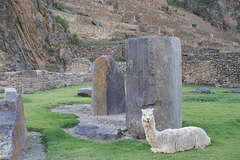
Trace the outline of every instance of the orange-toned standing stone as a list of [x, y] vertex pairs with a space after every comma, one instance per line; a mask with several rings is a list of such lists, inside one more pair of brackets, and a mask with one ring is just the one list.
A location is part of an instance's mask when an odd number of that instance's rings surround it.
[[93, 62], [91, 69], [92, 79], [92, 96], [91, 101], [92, 111], [94, 115], [104, 115], [117, 114], [124, 113], [126, 108], [125, 97], [124, 76], [123, 72], [119, 69], [114, 60], [112, 56], [101, 56]]

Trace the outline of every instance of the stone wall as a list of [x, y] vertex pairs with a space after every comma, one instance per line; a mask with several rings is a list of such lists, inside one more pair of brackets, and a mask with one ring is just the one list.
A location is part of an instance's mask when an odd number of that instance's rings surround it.
[[74, 47], [76, 52], [79, 57], [88, 58], [86, 59], [94, 60], [103, 55], [110, 55], [115, 59], [122, 57], [125, 57], [125, 44], [119, 44], [117, 45], [109, 45], [105, 46], [93, 45], [75, 45]]
[[86, 82], [90, 82], [91, 80], [91, 75], [89, 74], [83, 74], [63, 73], [51, 72], [44, 70], [24, 70], [26, 71], [12, 72], [0, 72], [0, 90], [3, 91], [5, 87], [9, 87], [16, 88], [19, 94], [20, 93], [33, 93], [37, 91], [50, 89], [53, 88], [57, 88], [62, 87], [66, 85], [73, 85], [80, 84]]
[[186, 84], [201, 85], [210, 85], [224, 87], [240, 87], [240, 52], [223, 53], [219, 53], [215, 52], [216, 53], [204, 54], [198, 54], [182, 55], [182, 76], [183, 82]]

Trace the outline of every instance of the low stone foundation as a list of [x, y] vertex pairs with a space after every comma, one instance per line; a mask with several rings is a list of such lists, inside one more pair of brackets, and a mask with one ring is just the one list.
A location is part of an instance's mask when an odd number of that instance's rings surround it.
[[44, 70], [24, 70], [26, 71], [12, 72], [0, 72], [0, 91], [2, 91], [7, 87], [16, 88], [19, 94], [20, 93], [33, 93], [37, 91], [45, 90], [53, 88], [59, 88], [65, 86], [71, 85], [75, 85], [91, 81], [91, 75], [89, 74], [84, 74], [64, 73], [51, 72]]

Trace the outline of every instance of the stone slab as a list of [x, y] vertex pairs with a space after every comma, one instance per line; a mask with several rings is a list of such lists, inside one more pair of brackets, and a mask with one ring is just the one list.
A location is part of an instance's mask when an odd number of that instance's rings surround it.
[[17, 90], [14, 88], [5, 88], [4, 97], [11, 95], [13, 95], [17, 94]]
[[27, 137], [26, 122], [24, 114], [24, 109], [22, 99], [20, 94], [15, 94], [17, 95], [12, 95], [8, 96], [4, 99], [0, 100], [0, 159], [17, 159], [21, 152], [21, 150], [24, 144]]
[[117, 65], [113, 57], [108, 55], [109, 56], [102, 56], [95, 60], [92, 65], [91, 69], [92, 79], [92, 95], [91, 99], [92, 111], [94, 115], [103, 115], [120, 114], [125, 112], [126, 105], [125, 96], [124, 75], [122, 71]]
[[154, 109], [156, 124], [156, 128], [160, 131], [169, 128], [182, 128], [182, 89], [181, 66], [181, 44], [179, 39], [175, 37], [167, 37], [148, 36], [144, 37], [132, 38], [126, 40], [125, 46], [126, 50], [126, 58], [127, 68], [126, 72], [127, 90], [126, 124], [129, 132], [132, 136], [141, 139], [145, 137], [144, 130], [141, 123], [141, 118], [142, 114], [141, 109], [152, 108]]
[[107, 127], [99, 127], [94, 125], [88, 124], [84, 124], [80, 123], [76, 128], [75, 133], [76, 134], [80, 136], [85, 136], [89, 139], [94, 139], [103, 140], [112, 139], [114, 140], [118, 138], [122, 135], [122, 131], [119, 129], [120, 130], [115, 130], [111, 128]]
[[92, 92], [92, 88], [81, 88], [79, 89], [78, 90], [78, 95], [81, 96], [91, 96]]
[[236, 90], [232, 89], [233, 90], [229, 90], [228, 93], [239, 93], [240, 95], [240, 90]]

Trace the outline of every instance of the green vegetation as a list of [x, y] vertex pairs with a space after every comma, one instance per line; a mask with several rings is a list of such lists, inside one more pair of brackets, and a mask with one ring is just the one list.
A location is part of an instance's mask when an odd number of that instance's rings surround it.
[[84, 84], [46, 91], [40, 92], [30, 95], [22, 95], [25, 109], [25, 113], [28, 131], [29, 130], [42, 132], [42, 137], [47, 148], [47, 156], [49, 160], [53, 160], [60, 159], [64, 160], [97, 159], [102, 159], [106, 160], [115, 159], [144, 160], [153, 159], [170, 160], [168, 159], [181, 160], [185, 160], [189, 159], [200, 160], [213, 159], [224, 160], [229, 159], [234, 160], [238, 160], [240, 156], [239, 148], [240, 140], [240, 126], [239, 122], [240, 118], [240, 103], [239, 94], [235, 94], [225, 93], [231, 89], [221, 88], [209, 87], [214, 94], [194, 94], [193, 91], [199, 87], [193, 86], [183, 86], [183, 126], [197, 126], [203, 128], [211, 138], [212, 142], [211, 146], [199, 150], [195, 149], [183, 152], [172, 154], [154, 154], [150, 152], [150, 146], [146, 141], [130, 140], [121, 140], [114, 142], [109, 142], [105, 143], [88, 140], [79, 139], [68, 134], [61, 130], [62, 126], [66, 128], [75, 126], [79, 123], [76, 116], [72, 114], [64, 114], [51, 112], [51, 108], [61, 105], [69, 104], [90, 103], [91, 99], [90, 97], [81, 97], [77, 96], [77, 90], [80, 88], [84, 88], [91, 87], [91, 83], [86, 83]]
[[61, 24], [61, 25], [63, 28], [65, 32], [67, 32], [69, 27], [68, 25], [68, 21], [67, 21], [59, 16], [54, 16], [55, 19], [57, 23]]
[[178, 15], [183, 16], [185, 16], [185, 14], [178, 13], [176, 9], [174, 12]]
[[115, 60], [115, 61], [126, 62], [126, 61], [125, 57], [120, 57], [116, 59]]
[[70, 7], [66, 6], [61, 3], [57, 2], [53, 2], [52, 4], [54, 5], [52, 6], [61, 11], [63, 11], [63, 9], [65, 9], [70, 11], [74, 10]]
[[90, 16], [81, 12], [77, 12], [78, 15], [90, 17]]
[[68, 38], [73, 42], [79, 44], [94, 45], [99, 45], [103, 46], [110, 45], [123, 44], [126, 42], [124, 41], [93, 41], [81, 40], [78, 38], [76, 33], [75, 33], [71, 35], [68, 35]]
[[[73, 11], [73, 8], [72, 8], [68, 6], [66, 6], [61, 3], [57, 2], [53, 2], [52, 5], [53, 3], [53, 7], [61, 11], [63, 11], [63, 9], [70, 11], [70, 12]], [[87, 15], [81, 12], [77, 11], [77, 14], [83, 16], [90, 16], [88, 15]]]

